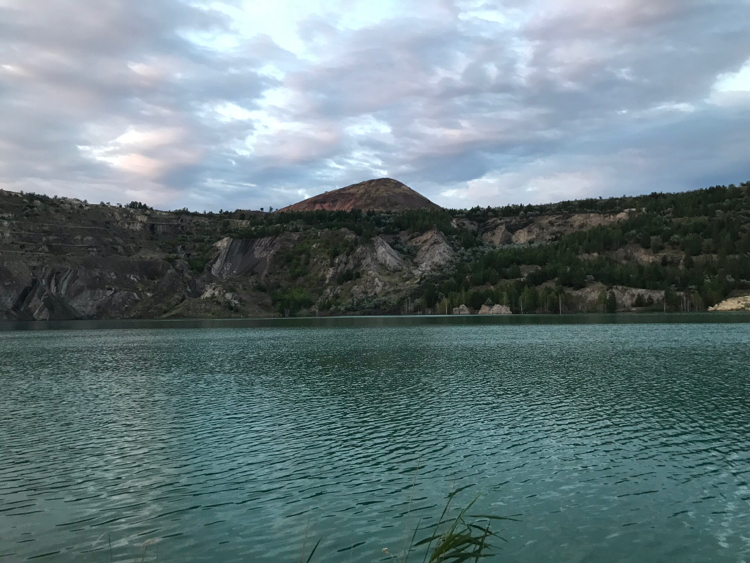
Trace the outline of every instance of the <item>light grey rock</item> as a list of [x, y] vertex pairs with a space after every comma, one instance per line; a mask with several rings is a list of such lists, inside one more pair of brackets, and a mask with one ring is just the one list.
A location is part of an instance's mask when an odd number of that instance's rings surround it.
[[448, 243], [443, 234], [435, 228], [411, 240], [411, 244], [415, 246], [419, 249], [414, 259], [417, 274], [421, 275], [436, 270], [445, 266], [455, 259], [455, 253]]
[[487, 305], [483, 305], [480, 310], [478, 314], [483, 315], [504, 315], [513, 314], [509, 307], [502, 305], [495, 305], [491, 306]]
[[376, 261], [391, 271], [401, 271], [405, 267], [403, 259], [399, 253], [394, 249], [384, 240], [379, 236], [375, 236], [373, 242]]

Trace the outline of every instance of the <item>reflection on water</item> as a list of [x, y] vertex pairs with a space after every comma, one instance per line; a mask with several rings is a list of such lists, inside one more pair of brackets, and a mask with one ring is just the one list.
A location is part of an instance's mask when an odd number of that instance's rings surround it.
[[450, 490], [473, 484], [464, 501], [482, 492], [477, 512], [521, 515], [522, 522], [503, 525], [503, 559], [509, 561], [746, 561], [750, 556], [750, 332], [746, 324], [487, 324], [359, 319], [312, 328], [285, 324], [189, 330], [144, 329], [2, 332], [0, 344], [0, 562], [43, 556], [55, 561], [108, 561], [111, 541], [113, 560], [209, 561], [298, 561], [304, 544], [309, 548], [321, 537], [318, 562], [378, 561], [384, 546], [396, 553], [403, 545], [405, 530], [438, 517]]

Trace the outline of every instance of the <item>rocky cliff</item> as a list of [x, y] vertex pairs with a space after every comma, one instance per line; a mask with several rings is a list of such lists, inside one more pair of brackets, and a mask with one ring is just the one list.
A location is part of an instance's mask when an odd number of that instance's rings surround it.
[[196, 214], [91, 204], [77, 200], [0, 191], [0, 320], [103, 319], [128, 318], [258, 316], [278, 314], [272, 296], [293, 285], [303, 285], [311, 297], [305, 308], [311, 311], [322, 302], [328, 311], [334, 302], [367, 309], [397, 312], [400, 303], [424, 277], [453, 261], [455, 252], [440, 231], [431, 230], [421, 235], [404, 233], [362, 239], [347, 229], [308, 229], [304, 232], [284, 231], [271, 236], [249, 237], [241, 232], [248, 224], [249, 211], [220, 214]]
[[394, 180], [378, 180], [346, 188], [272, 214], [248, 210], [214, 213], [156, 211], [136, 202], [127, 206], [0, 191], [0, 320], [22, 320], [264, 316], [286, 314], [450, 313], [589, 312], [612, 310], [733, 310], [745, 308], [750, 291], [750, 184], [690, 192], [529, 206], [444, 211]]

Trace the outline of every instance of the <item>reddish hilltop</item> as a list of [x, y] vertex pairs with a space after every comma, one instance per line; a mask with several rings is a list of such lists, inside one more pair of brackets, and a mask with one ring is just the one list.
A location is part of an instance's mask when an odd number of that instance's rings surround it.
[[414, 209], [440, 209], [440, 207], [423, 196], [400, 182], [388, 178], [370, 180], [318, 195], [279, 210], [280, 212], [293, 211], [339, 210], [349, 211], [354, 209], [392, 212]]

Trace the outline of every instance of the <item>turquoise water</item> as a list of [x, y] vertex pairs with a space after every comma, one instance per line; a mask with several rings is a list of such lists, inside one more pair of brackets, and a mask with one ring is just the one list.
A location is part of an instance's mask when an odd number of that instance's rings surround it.
[[469, 484], [458, 505], [481, 495], [476, 512], [518, 516], [520, 520], [499, 525], [504, 542], [498, 561], [528, 562], [587, 561], [749, 561], [750, 550], [750, 325], [741, 323], [640, 323], [632, 319], [615, 324], [564, 324], [475, 320], [361, 319], [251, 323], [187, 329], [167, 324], [124, 325], [134, 328], [0, 332], [0, 562], [40, 557], [50, 561], [110, 561], [150, 561], [295, 561], [321, 537], [315, 562], [386, 561], [382, 547], [398, 554], [408, 530], [438, 518], [450, 491]]

